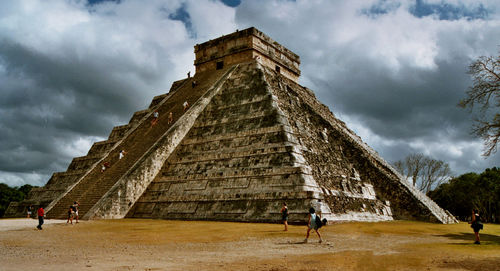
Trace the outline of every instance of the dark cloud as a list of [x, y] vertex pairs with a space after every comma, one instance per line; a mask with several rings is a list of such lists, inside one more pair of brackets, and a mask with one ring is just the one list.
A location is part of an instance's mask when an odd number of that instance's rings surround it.
[[[175, 45], [181, 42], [193, 43], [179, 38], [185, 39], [184, 28], [179, 28], [181, 35], [176, 34], [172, 27], [164, 32], [174, 34], [167, 39], [155, 37], [144, 40], [137, 40], [133, 33], [116, 32], [114, 28], [108, 28], [106, 20], [111, 19], [105, 15], [100, 15], [97, 8], [93, 14], [87, 13], [84, 6], [63, 6], [57, 15], [65, 14], [65, 9], [70, 9], [85, 21], [103, 21], [104, 26], [97, 28], [91, 23], [86, 24], [86, 30], [81, 29], [81, 25], [71, 26], [71, 23], [63, 26], [68, 28], [51, 38], [37, 32], [38, 27], [43, 30], [43, 26], [36, 25], [27, 20], [19, 26], [19, 30], [28, 30], [27, 35], [5, 24], [0, 24], [0, 91], [2, 96], [0, 106], [0, 181], [13, 185], [20, 185], [26, 182], [39, 185], [43, 185], [54, 171], [64, 171], [73, 157], [85, 155], [92, 143], [106, 138], [113, 127], [127, 123], [134, 112], [146, 108], [153, 96], [168, 91], [169, 83], [180, 73], [175, 71], [174, 56], [182, 57], [183, 50], [192, 52], [192, 48]], [[41, 14], [42, 24], [51, 22]], [[117, 17], [114, 23], [120, 25], [123, 18]], [[185, 67], [180, 66], [183, 74], [190, 63], [186, 63]], [[20, 6], [12, 5], [7, 8], [15, 10]], [[95, 37], [101, 38], [99, 43], [95, 43]], [[23, 19], [23, 13], [19, 12], [19, 18]], [[123, 43], [117, 44], [116, 39], [120, 39]], [[165, 26], [158, 22], [158, 28]], [[153, 32], [158, 29], [148, 28]], [[171, 74], [164, 74], [169, 69]], [[86, 33], [80, 36], [77, 32]], [[26, 37], [33, 35], [32, 39]]]
[[499, 32], [498, 2], [482, 1], [476, 5], [454, 0], [451, 4], [418, 1], [415, 5], [404, 1], [265, 1], [157, 0], [146, 5], [141, 1], [99, 1], [65, 1], [46, 3], [16, 1], [0, 3], [0, 94], [0, 181], [11, 185], [44, 184], [54, 171], [64, 171], [73, 157], [85, 155], [92, 143], [106, 138], [113, 126], [126, 124], [135, 111], [146, 108], [153, 96], [167, 92], [172, 81], [183, 78], [188, 70], [193, 71], [193, 45], [251, 26], [256, 27], [301, 56], [302, 84], [314, 90], [318, 98], [388, 161], [396, 161], [413, 152], [419, 152], [449, 162], [456, 174], [498, 165], [499, 154], [484, 160], [481, 156], [481, 140], [470, 135], [471, 115], [456, 106], [471, 81], [465, 72], [469, 62], [478, 56], [497, 53]]
[[[314, 90], [318, 98], [388, 161], [396, 161], [411, 153], [419, 152], [450, 163], [456, 174], [472, 171], [481, 171], [488, 167], [498, 165], [500, 155], [495, 155], [487, 159], [481, 158], [482, 146], [481, 140], [471, 135], [472, 117], [468, 112], [456, 106], [471, 83], [466, 71], [471, 60], [482, 54], [495, 54], [498, 40], [492, 37], [500, 35], [498, 15], [494, 13], [498, 7], [493, 3], [445, 3], [435, 4], [419, 1], [416, 5], [401, 1], [349, 2], [325, 2], [320, 6], [302, 2], [293, 3], [287, 2], [279, 6], [263, 5], [261, 1], [243, 2], [237, 12], [238, 22], [245, 25], [256, 22], [259, 28], [301, 56], [302, 83]], [[427, 16], [434, 12], [437, 16]]]
[[[322, 84], [318, 86], [324, 90], [318, 94], [323, 101], [331, 101], [335, 110], [343, 114], [354, 116], [375, 133], [386, 138], [410, 140], [434, 133], [447, 126], [457, 127], [470, 126], [469, 115], [463, 109], [456, 107], [469, 81], [463, 68], [465, 62], [453, 63], [437, 63], [437, 69], [430, 71], [417, 68], [404, 68], [398, 72], [397, 78], [392, 77], [389, 71], [383, 71], [377, 70], [376, 63], [350, 61], [351, 66], [344, 71], [333, 74], [331, 80], [319, 79], [311, 79]], [[363, 66], [362, 72], [354, 73], [355, 67], [359, 65]], [[466, 131], [461, 137], [471, 139]]]

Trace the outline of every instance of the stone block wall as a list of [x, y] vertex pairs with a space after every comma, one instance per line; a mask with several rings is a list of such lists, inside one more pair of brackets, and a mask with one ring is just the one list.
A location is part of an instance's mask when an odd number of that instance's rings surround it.
[[252, 27], [247, 29], [230, 34], [195, 46], [195, 52], [196, 58], [194, 63], [196, 67], [196, 72], [202, 72], [215, 70], [217, 66], [217, 62], [223, 62], [224, 66], [229, 66], [250, 61], [257, 58], [261, 60], [262, 64], [272, 69], [280, 68], [282, 74], [292, 80], [297, 81], [300, 75], [300, 57], [278, 43], [263, 33]]
[[289, 139], [282, 123], [284, 117], [280, 113], [272, 96], [263, 79], [262, 72], [254, 63], [241, 65], [225, 83], [219, 94], [213, 97], [210, 103], [196, 121], [189, 132], [172, 155], [166, 162], [159, 174], [127, 215], [128, 217], [182, 219], [194, 219], [277, 222], [280, 218], [279, 210], [283, 201], [287, 201], [289, 206], [295, 207], [290, 216], [291, 222], [303, 222], [307, 216], [307, 209], [318, 196], [319, 190], [312, 179], [295, 141]]
[[279, 97], [280, 106], [287, 114], [291, 124], [292, 131], [304, 147], [304, 156], [312, 168], [313, 175], [325, 195], [324, 199], [332, 211], [330, 218], [334, 220], [373, 220], [403, 219], [455, 223], [454, 219], [422, 193], [411, 187], [398, 176], [397, 172], [374, 151], [363, 142], [360, 138], [347, 128], [343, 122], [335, 118], [328, 108], [318, 102], [311, 91], [279, 75], [274, 71], [266, 69], [269, 82], [273, 85], [274, 94]]

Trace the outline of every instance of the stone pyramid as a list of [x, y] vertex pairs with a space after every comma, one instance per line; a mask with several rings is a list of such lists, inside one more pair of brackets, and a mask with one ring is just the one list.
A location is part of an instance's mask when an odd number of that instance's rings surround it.
[[[80, 203], [80, 217], [87, 219], [145, 218], [266, 222], [279, 222], [281, 203], [287, 202], [290, 212], [290, 223], [304, 223], [310, 207], [314, 207], [330, 221], [378, 221], [403, 219], [450, 223], [457, 222], [453, 217], [403, 179], [391, 166], [332, 114], [327, 107], [319, 102], [312, 91], [298, 84], [300, 60], [298, 56], [256, 29], [249, 28], [195, 46], [196, 75], [174, 82], [169, 92], [154, 98], [148, 109], [135, 113], [127, 125], [115, 127], [106, 141], [94, 143], [86, 156], [74, 158], [66, 172], [54, 174], [45, 186], [32, 191], [24, 202], [10, 204], [6, 216], [24, 216], [26, 205], [45, 206], [49, 218], [65, 218], [68, 207], [76, 200]], [[160, 112], [157, 125], [151, 124], [154, 110]], [[120, 150], [128, 151], [123, 159], [117, 158]], [[101, 168], [105, 161], [111, 166], [102, 172]], [[186, 100], [191, 105], [185, 110], [183, 105]], [[173, 116], [173, 122], [168, 121], [170, 111]]]

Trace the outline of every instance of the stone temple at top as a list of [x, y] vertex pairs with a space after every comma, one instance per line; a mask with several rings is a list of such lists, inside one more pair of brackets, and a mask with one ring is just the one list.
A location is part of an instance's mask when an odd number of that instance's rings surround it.
[[[80, 202], [80, 217], [85, 219], [148, 218], [190, 220], [211, 220], [257, 222], [279, 222], [282, 202], [288, 203], [290, 223], [305, 223], [309, 208], [313, 207], [330, 221], [379, 221], [402, 219], [450, 223], [457, 222], [452, 216], [402, 178], [396, 170], [334, 116], [327, 107], [318, 101], [311, 90], [298, 84], [300, 57], [254, 28], [248, 28], [195, 46], [195, 75], [173, 83], [168, 93], [154, 97], [148, 108], [134, 113], [128, 124], [113, 128], [107, 140], [94, 143], [86, 155], [74, 158], [65, 172], [55, 172], [45, 186], [33, 189], [24, 201], [10, 204], [5, 216], [23, 216], [28, 205], [45, 207], [48, 218], [66, 218], [68, 207], [75, 201]], [[126, 150], [126, 155], [120, 159], [119, 150]]]

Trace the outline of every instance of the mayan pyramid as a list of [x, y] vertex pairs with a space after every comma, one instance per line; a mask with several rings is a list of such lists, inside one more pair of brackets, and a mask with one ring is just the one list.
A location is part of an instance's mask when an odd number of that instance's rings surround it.
[[[291, 223], [304, 223], [311, 205], [330, 221], [379, 221], [402, 219], [448, 223], [457, 222], [453, 217], [403, 179], [392, 167], [330, 112], [328, 108], [319, 102], [312, 91], [298, 84], [300, 57], [256, 29], [249, 28], [195, 46], [195, 75], [173, 83], [168, 93], [153, 98], [149, 108], [135, 113], [128, 124], [114, 128], [106, 141], [95, 142], [86, 156], [74, 158], [66, 172], [54, 173], [45, 186], [33, 190], [25, 201], [11, 204], [5, 216], [24, 216], [26, 205], [46, 206], [47, 217], [64, 219], [69, 205], [76, 201], [80, 203], [80, 217], [88, 219], [146, 218], [264, 222], [276, 222], [280, 220], [280, 208], [283, 201], [289, 205]], [[151, 125], [154, 110], [159, 112], [158, 124]], [[118, 157], [121, 149], [128, 151], [123, 160]], [[102, 172], [101, 168], [105, 161], [111, 166]], [[190, 105], [186, 111], [182, 105], [186, 100]], [[169, 123], [169, 112], [173, 114], [173, 122]]]

